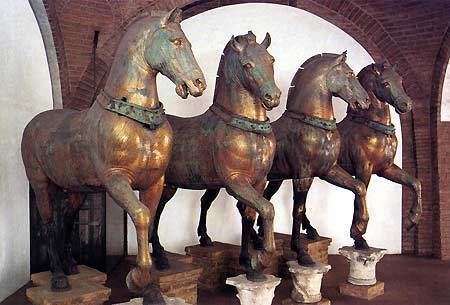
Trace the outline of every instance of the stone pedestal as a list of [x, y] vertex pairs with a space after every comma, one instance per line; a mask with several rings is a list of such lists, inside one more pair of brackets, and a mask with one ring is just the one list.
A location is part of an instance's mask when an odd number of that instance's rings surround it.
[[26, 293], [27, 298], [33, 305], [98, 305], [102, 304], [108, 300], [111, 293], [111, 289], [103, 285], [107, 278], [105, 274], [84, 265], [80, 265], [78, 268], [80, 272], [79, 274], [68, 276], [69, 282], [72, 287], [68, 290], [60, 292], [53, 292], [50, 287], [51, 272], [43, 272], [31, 275], [32, 283], [38, 287], [27, 288]]
[[323, 298], [318, 302], [312, 303], [300, 303], [296, 302], [290, 298], [282, 301], [282, 305], [331, 305], [331, 301], [329, 299]]
[[355, 285], [348, 283], [341, 283], [339, 286], [339, 291], [341, 294], [367, 300], [370, 300], [376, 297], [384, 294], [384, 282], [378, 281], [377, 280], [376, 284], [367, 286]]
[[[165, 303], [164, 305], [190, 305], [183, 300], [179, 298], [173, 298], [165, 296], [163, 296]], [[115, 304], [116, 305], [143, 305], [143, 298], [136, 298], [134, 299], [133, 299], [128, 302]]]
[[[203, 267], [203, 271], [199, 279], [199, 287], [207, 289], [217, 289], [225, 286], [227, 277], [234, 276], [245, 273], [245, 269], [239, 264], [239, 258], [241, 247], [237, 245], [233, 245], [219, 242], [214, 242], [213, 247], [203, 247], [199, 245], [189, 246], [185, 248], [186, 254], [191, 257], [193, 263]], [[280, 263], [282, 259], [282, 250], [277, 250], [272, 257], [272, 261], [264, 271], [265, 274], [278, 274]], [[250, 250], [251, 255], [254, 250]]]
[[193, 305], [197, 304], [198, 290], [198, 281], [203, 269], [195, 264], [185, 263], [179, 260], [170, 261], [171, 267], [169, 270], [163, 271], [152, 270], [152, 278], [151, 282], [159, 287], [160, 290], [163, 295], [169, 297], [173, 297], [182, 299], [188, 303]]
[[386, 253], [388, 251], [385, 249], [373, 248], [372, 247], [367, 250], [357, 250], [352, 247], [344, 247], [339, 249], [339, 253], [345, 257], [346, 257], [350, 265], [350, 269], [348, 277], [348, 282], [355, 285], [373, 285], [377, 283], [376, 276], [376, 265]]
[[291, 293], [291, 298], [294, 302], [299, 303], [316, 303], [322, 301], [321, 289], [322, 279], [324, 274], [328, 272], [332, 266], [319, 263], [313, 266], [309, 267], [302, 266], [297, 263], [297, 261], [291, 261], [287, 263], [289, 267], [289, 272], [291, 273], [294, 287]]
[[244, 274], [238, 276], [226, 279], [226, 284], [231, 285], [236, 287], [238, 292], [237, 296], [240, 301], [240, 305], [271, 305], [274, 297], [274, 293], [275, 289], [280, 283], [281, 279], [276, 277], [272, 275], [267, 275], [265, 281], [261, 282], [252, 282], [248, 280]]
[[350, 265], [348, 278], [347, 279], [348, 283], [341, 283], [339, 286], [339, 290], [341, 294], [368, 300], [375, 298], [377, 296], [384, 294], [384, 283], [376, 280], [376, 265], [386, 253], [387, 249], [371, 248], [367, 250], [357, 250], [352, 247], [344, 247], [339, 249], [339, 253], [345, 257], [346, 257]]
[[[306, 234], [301, 234], [300, 238], [300, 242], [302, 246], [312, 258], [314, 261], [319, 262], [323, 264], [328, 264], [328, 248], [331, 243], [332, 239], [325, 237], [321, 237], [317, 240], [311, 240], [307, 239]], [[278, 246], [279, 243], [282, 248], [284, 257], [286, 261], [296, 260], [296, 253], [291, 250], [291, 235], [287, 234], [279, 233], [275, 233], [275, 239]]]

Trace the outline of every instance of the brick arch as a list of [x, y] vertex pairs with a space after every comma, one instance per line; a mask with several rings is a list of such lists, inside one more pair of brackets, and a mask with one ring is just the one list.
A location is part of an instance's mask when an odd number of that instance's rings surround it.
[[441, 122], [442, 94], [446, 70], [450, 68], [449, 62], [450, 58], [450, 27], [448, 27], [434, 64], [431, 93], [431, 130], [433, 141], [433, 187], [433, 201], [436, 203], [433, 215], [433, 225], [436, 229], [436, 233], [433, 240], [433, 254], [439, 258], [450, 259], [450, 241], [448, 237], [450, 234], [450, 218], [445, 211], [450, 209], [450, 199], [444, 190], [450, 185], [450, 170], [446, 165], [446, 161], [445, 157], [450, 149], [450, 142], [447, 135], [450, 131], [450, 122]]

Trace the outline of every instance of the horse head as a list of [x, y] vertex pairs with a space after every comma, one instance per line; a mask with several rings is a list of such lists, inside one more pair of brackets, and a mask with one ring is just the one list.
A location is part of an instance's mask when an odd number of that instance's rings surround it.
[[370, 106], [368, 94], [356, 77], [353, 71], [346, 62], [347, 54], [346, 56], [346, 51], [339, 55], [337, 54], [330, 64], [330, 68], [326, 75], [326, 84], [333, 95], [341, 98], [349, 104], [349, 107], [353, 110], [362, 109], [366, 109]]
[[412, 99], [407, 94], [404, 89], [402, 77], [396, 72], [395, 67], [391, 66], [385, 62], [381, 64], [372, 64], [362, 69], [358, 75], [359, 78], [368, 91], [371, 91], [379, 100], [387, 103], [394, 107], [397, 113], [401, 114], [411, 111], [412, 107]]
[[227, 45], [224, 52], [226, 60], [225, 66], [225, 78], [227, 82], [237, 82], [254, 96], [267, 111], [279, 105], [280, 101], [281, 91], [277, 86], [274, 79], [274, 70], [273, 66], [275, 59], [267, 50], [271, 43], [271, 38], [268, 32], [261, 43], [256, 42], [256, 36], [250, 31], [245, 35], [233, 36]]
[[183, 98], [187, 98], [189, 93], [193, 96], [200, 96], [206, 88], [206, 82], [203, 74], [194, 56], [191, 48], [191, 44], [182, 30], [180, 24], [182, 11], [177, 8], [172, 10], [166, 15], [161, 17], [156, 29], [148, 35], [152, 36], [145, 40], [146, 45], [144, 49], [144, 57], [151, 69], [161, 73], [170, 79], [176, 86], [176, 91], [179, 96]]

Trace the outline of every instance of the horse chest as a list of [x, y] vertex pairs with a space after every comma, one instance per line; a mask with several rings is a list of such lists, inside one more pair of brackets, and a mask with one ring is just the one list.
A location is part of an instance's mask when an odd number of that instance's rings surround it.
[[397, 140], [395, 136], [386, 135], [378, 133], [367, 137], [366, 136], [365, 143], [363, 146], [365, 153], [366, 158], [372, 163], [373, 167], [373, 172], [384, 168], [388, 166], [394, 162], [397, 146]]

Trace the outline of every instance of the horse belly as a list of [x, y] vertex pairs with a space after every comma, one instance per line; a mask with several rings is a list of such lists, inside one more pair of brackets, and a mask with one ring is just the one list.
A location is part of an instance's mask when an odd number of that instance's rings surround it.
[[210, 136], [203, 134], [196, 129], [188, 129], [186, 128], [175, 133], [174, 144], [171, 157], [171, 161], [168, 166], [165, 179], [166, 183], [178, 187], [190, 189], [202, 189], [210, 187], [221, 187], [223, 183], [218, 177], [215, 170], [212, 153], [212, 145]]

